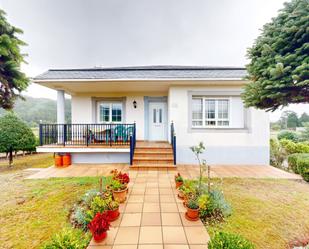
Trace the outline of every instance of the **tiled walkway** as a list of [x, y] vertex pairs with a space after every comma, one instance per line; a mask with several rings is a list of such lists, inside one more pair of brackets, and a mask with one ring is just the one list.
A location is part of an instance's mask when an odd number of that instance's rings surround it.
[[[123, 164], [107, 164], [105, 165], [73, 165], [69, 167], [65, 168], [58, 168], [52, 167], [44, 169], [37, 169], [40, 170], [27, 178], [30, 179], [38, 179], [56, 177], [73, 177], [94, 176], [98, 176], [108, 174], [112, 169], [116, 168], [130, 173], [139, 172], [139, 169], [130, 169], [129, 165]], [[286, 172], [282, 170], [269, 166], [252, 166], [254, 165], [246, 166], [231, 166], [233, 165], [223, 166], [218, 165], [214, 166], [211, 166], [211, 177], [229, 177], [252, 178], [263, 178], [286, 179], [300, 179], [302, 178], [298, 175]], [[196, 165], [177, 165], [177, 168], [173, 169], [157, 169], [158, 172], [167, 171], [172, 173], [179, 172], [186, 177], [191, 178], [199, 176], [199, 167]], [[142, 171], [147, 172], [147, 169], [142, 169]]]
[[201, 221], [193, 222], [186, 220], [184, 213], [186, 211], [181, 201], [177, 197], [174, 181], [174, 172], [152, 170], [148, 171], [130, 171], [131, 182], [129, 186], [129, 194], [126, 202], [120, 206], [121, 216], [118, 220], [112, 223], [112, 227], [108, 232], [107, 238], [101, 243], [90, 242], [88, 249], [198, 249], [207, 248], [207, 243], [209, 239], [208, 234]]

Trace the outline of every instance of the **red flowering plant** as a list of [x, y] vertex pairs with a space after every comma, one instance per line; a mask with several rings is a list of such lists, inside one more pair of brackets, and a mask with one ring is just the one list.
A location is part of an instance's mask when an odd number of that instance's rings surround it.
[[107, 230], [109, 230], [110, 225], [108, 212], [104, 212], [102, 213], [97, 213], [93, 219], [88, 225], [89, 230], [90, 230], [93, 236], [94, 240], [98, 242], [103, 240], [107, 235]]
[[117, 170], [116, 168], [115, 170], [111, 171], [114, 180], [118, 180], [121, 184], [125, 184], [125, 185], [129, 183], [130, 181], [129, 175], [126, 173], [122, 173], [122, 172]]

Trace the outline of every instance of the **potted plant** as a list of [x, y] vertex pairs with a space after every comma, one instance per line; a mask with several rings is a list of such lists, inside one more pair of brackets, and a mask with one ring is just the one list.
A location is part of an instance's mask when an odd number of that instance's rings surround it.
[[107, 231], [109, 230], [110, 224], [108, 214], [109, 213], [106, 212], [102, 213], [97, 213], [93, 219], [88, 225], [88, 227], [92, 234], [94, 239], [96, 242], [100, 242], [105, 239], [107, 235]]
[[108, 212], [109, 221], [112, 221], [110, 222], [117, 220], [120, 215], [119, 208], [119, 202], [115, 201], [114, 202], [113, 200], [108, 203], [108, 207], [106, 208], [108, 208], [107, 212]]
[[185, 215], [186, 218], [191, 221], [195, 221], [199, 219], [199, 208], [198, 201], [195, 199], [189, 199], [187, 203], [186, 204], [187, 211]]
[[118, 169], [115, 169], [111, 171], [111, 172], [113, 176], [113, 180], [117, 180], [121, 183], [127, 186], [130, 181], [129, 175], [126, 173], [121, 173], [123, 172], [116, 170]]
[[176, 189], [180, 187], [182, 185], [183, 185], [184, 180], [182, 176], [181, 177], [180, 173], [178, 173], [175, 175], [175, 179]]
[[127, 190], [127, 186], [124, 184], [123, 184], [117, 180], [112, 180], [112, 181], [109, 187], [111, 188], [114, 200], [120, 202], [118, 203], [122, 203], [126, 200]]

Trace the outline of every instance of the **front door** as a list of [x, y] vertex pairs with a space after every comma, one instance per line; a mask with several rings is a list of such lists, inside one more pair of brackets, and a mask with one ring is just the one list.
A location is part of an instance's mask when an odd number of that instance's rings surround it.
[[166, 123], [167, 125], [166, 114], [166, 103], [156, 102], [152, 102], [150, 103], [149, 104], [149, 140], [156, 141], [165, 141], [167, 140]]

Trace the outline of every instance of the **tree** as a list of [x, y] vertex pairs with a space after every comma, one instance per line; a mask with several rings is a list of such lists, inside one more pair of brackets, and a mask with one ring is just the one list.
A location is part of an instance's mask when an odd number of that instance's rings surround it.
[[10, 166], [12, 163], [12, 152], [23, 151], [31, 151], [35, 150], [36, 142], [35, 136], [30, 128], [12, 112], [9, 112], [0, 118], [0, 152], [5, 153], [10, 153]]
[[309, 10], [309, 0], [293, 0], [284, 4], [284, 8], [280, 11], [277, 17], [273, 18], [271, 22], [264, 25], [261, 34], [256, 40], [253, 46], [248, 49], [247, 57], [252, 61], [246, 66], [248, 73], [247, 79], [250, 81], [245, 87], [242, 97], [245, 103], [246, 107], [254, 107], [273, 111], [282, 106], [286, 106], [290, 103], [309, 103], [309, 34], [308, 30], [309, 22], [308, 16]]
[[301, 126], [304, 126], [304, 123], [309, 123], [309, 115], [305, 112], [304, 112], [299, 119], [299, 124], [300, 122]]
[[281, 115], [280, 120], [281, 127], [286, 129], [287, 128], [294, 128], [294, 129], [299, 126], [299, 120], [296, 112], [287, 110], [288, 111], [284, 111]]
[[11, 109], [13, 106], [16, 98], [21, 97], [20, 93], [27, 88], [29, 84], [29, 80], [24, 73], [20, 72], [20, 67], [21, 63], [25, 63], [24, 58], [25, 55], [20, 52], [20, 47], [26, 45], [26, 44], [17, 37], [18, 34], [22, 34], [22, 30], [19, 29], [9, 24], [6, 19], [4, 11], [0, 9], [0, 107], [7, 109]]

